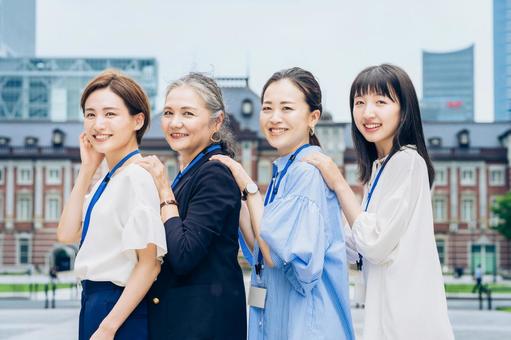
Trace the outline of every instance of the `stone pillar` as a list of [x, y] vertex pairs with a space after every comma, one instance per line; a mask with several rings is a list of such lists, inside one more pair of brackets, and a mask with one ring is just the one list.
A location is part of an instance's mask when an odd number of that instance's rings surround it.
[[15, 200], [14, 165], [13, 161], [8, 161], [6, 171], [6, 193], [5, 197], [6, 201], [5, 222], [5, 226], [7, 230], [14, 229], [14, 208], [15, 204], [14, 200]]
[[44, 219], [43, 212], [44, 197], [43, 188], [44, 181], [43, 174], [43, 165], [40, 161], [36, 161], [35, 164], [34, 189], [34, 226], [36, 230], [42, 228]]

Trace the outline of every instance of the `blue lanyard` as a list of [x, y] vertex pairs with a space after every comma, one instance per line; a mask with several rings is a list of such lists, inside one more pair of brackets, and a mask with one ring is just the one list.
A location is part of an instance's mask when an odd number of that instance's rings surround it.
[[138, 149], [131, 152], [118, 162], [107, 174], [98, 187], [91, 200], [88, 206], [85, 216], [82, 231], [80, 246], [81, 247], [85, 239], [89, 227], [92, 210], [95, 205], [104, 191], [108, 183], [115, 172], [119, 168], [130, 158], [135, 155], [141, 153]]
[[[371, 186], [370, 190], [369, 190], [364, 211], [366, 212], [368, 208], [371, 199], [374, 191], [377, 185], [381, 175], [386, 165], [389, 158], [387, 158], [383, 163], [381, 167], [377, 173], [374, 181]], [[359, 260], [355, 262], [358, 270], [361, 270], [363, 265], [363, 256], [359, 253]]]
[[[310, 144], [304, 144], [297, 149], [291, 156], [288, 160], [282, 171], [279, 176], [277, 166], [273, 165], [273, 172], [271, 181], [265, 197], [264, 206], [271, 204], [274, 200], [277, 194], [282, 180], [286, 174], [289, 168], [296, 158], [299, 153], [304, 149], [310, 146]], [[261, 251], [259, 249], [258, 256], [258, 260], [255, 266], [257, 276], [258, 274], [259, 276], [263, 267], [263, 256]], [[278, 175], [278, 180], [276, 179]], [[275, 181], [276, 183], [274, 187]]]
[[179, 172], [175, 179], [173, 181], [171, 188], [174, 190], [177, 185], [182, 178], [189, 170], [193, 168], [196, 163], [198, 162], [209, 153], [213, 151], [221, 149], [221, 145], [219, 144], [213, 144], [208, 147], [205, 151], [203, 151], [196, 156], [183, 170]]

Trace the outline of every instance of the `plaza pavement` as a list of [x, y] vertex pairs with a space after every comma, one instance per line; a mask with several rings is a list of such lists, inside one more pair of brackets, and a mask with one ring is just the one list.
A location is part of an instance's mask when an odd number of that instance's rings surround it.
[[[61, 289], [56, 292], [56, 309], [44, 309], [45, 301], [44, 293], [33, 294], [29, 296], [26, 292], [14, 298], [7, 298], [4, 294], [0, 294], [0, 340], [30, 340], [37, 339], [68, 340], [77, 339], [78, 318], [79, 310], [79, 292], [75, 289]], [[511, 313], [484, 310], [478, 311], [478, 301], [449, 301], [449, 314], [457, 339], [466, 340], [496, 340], [511, 339]], [[357, 336], [361, 334], [363, 322], [363, 309], [352, 308], [352, 314]], [[511, 302], [504, 302], [500, 303], [494, 303], [494, 307], [500, 305], [510, 306]], [[245, 284], [248, 289], [249, 277], [245, 274]], [[483, 307], [486, 308], [486, 301]]]

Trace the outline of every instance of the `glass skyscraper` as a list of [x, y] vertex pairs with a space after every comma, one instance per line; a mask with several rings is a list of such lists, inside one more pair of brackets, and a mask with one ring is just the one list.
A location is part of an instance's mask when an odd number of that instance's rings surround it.
[[474, 117], [474, 46], [472, 45], [465, 49], [445, 53], [423, 52], [423, 89], [422, 112], [423, 119], [429, 121], [473, 121]]
[[25, 119], [60, 121], [79, 120], [82, 115], [80, 105], [81, 94], [88, 81], [105, 69], [114, 68], [119, 70], [135, 79], [145, 90], [150, 100], [154, 112], [157, 93], [158, 79], [157, 61], [153, 58], [33, 58], [0, 58], [0, 120], [27, 120]]
[[494, 103], [495, 121], [507, 121], [511, 120], [511, 0], [493, 0], [493, 41], [494, 63]]

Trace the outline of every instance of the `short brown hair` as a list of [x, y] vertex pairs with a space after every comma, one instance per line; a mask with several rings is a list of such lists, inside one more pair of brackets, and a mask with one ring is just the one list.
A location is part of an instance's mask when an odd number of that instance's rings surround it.
[[144, 124], [136, 133], [137, 143], [140, 144], [142, 138], [150, 123], [150, 106], [148, 98], [141, 86], [129, 77], [116, 70], [110, 69], [103, 72], [94, 78], [88, 83], [83, 92], [80, 103], [83, 113], [85, 110], [85, 103], [87, 99], [94, 91], [106, 88], [108, 88], [122, 99], [127, 108], [130, 115], [136, 115], [140, 113], [144, 113]]

